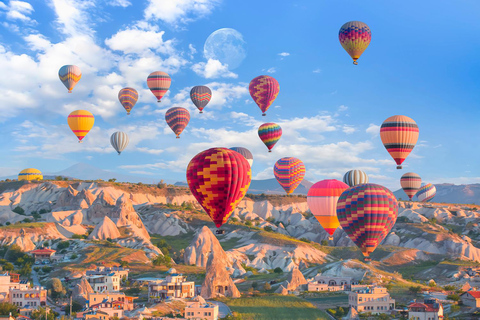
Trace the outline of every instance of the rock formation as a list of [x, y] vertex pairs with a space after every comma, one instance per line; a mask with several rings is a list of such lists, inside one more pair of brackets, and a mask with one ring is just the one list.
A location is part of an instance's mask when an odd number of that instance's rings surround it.
[[275, 293], [283, 295], [288, 295], [288, 290], [282, 285], [280, 285], [276, 291], [275, 289]]
[[76, 301], [82, 305], [86, 305], [85, 304], [88, 298], [88, 294], [94, 292], [93, 288], [91, 286], [85, 277], [82, 277], [80, 281], [75, 287], [73, 290], [72, 295], [72, 299]]
[[307, 282], [304, 276], [298, 268], [294, 268], [287, 278], [283, 284], [284, 287], [289, 291], [293, 291], [297, 290], [300, 286], [307, 284]]
[[203, 226], [196, 235], [190, 244], [185, 250], [184, 257], [184, 263], [187, 265], [191, 265], [193, 264], [200, 267], [206, 267], [209, 258], [212, 253], [214, 253], [215, 257], [220, 260], [224, 263], [226, 267], [231, 267], [231, 263], [230, 263], [226, 253], [221, 246], [220, 243], [208, 227]]
[[226, 297], [230, 297], [237, 298], [241, 296], [240, 292], [238, 290], [232, 280], [229, 274], [226, 270], [226, 260], [219, 258], [216, 254], [212, 253], [209, 257], [206, 268], [206, 274], [204, 282], [201, 289], [201, 296], [206, 299], [225, 296]]
[[109, 217], [105, 216], [102, 222], [97, 225], [93, 231], [89, 236], [88, 239], [101, 240], [105, 240], [109, 238], [112, 239], [116, 239], [120, 237], [121, 237], [120, 233], [116, 225], [115, 224]]

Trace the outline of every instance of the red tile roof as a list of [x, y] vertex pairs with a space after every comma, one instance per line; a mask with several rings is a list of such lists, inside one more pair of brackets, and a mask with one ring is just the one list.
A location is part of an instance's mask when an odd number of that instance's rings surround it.
[[408, 306], [410, 308], [420, 308], [425, 309], [425, 312], [438, 312], [439, 310], [439, 308], [434, 308], [433, 304], [415, 303], [413, 303]]
[[468, 293], [469, 294], [476, 299], [479, 299], [480, 297], [480, 291], [466, 291], [466, 292], [461, 295], [463, 295]]
[[37, 254], [42, 254], [55, 253], [56, 251], [51, 249], [45, 248], [41, 248], [43, 249], [38, 249], [31, 251], [30, 252], [30, 253]]

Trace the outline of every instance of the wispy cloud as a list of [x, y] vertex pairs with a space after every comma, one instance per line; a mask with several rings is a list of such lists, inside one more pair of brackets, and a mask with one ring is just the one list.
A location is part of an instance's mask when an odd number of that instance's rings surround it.
[[147, 20], [161, 20], [165, 22], [176, 26], [190, 22], [211, 14], [212, 12], [221, 2], [220, 0], [174, 0], [176, 1], [168, 0], [148, 0], [148, 4], [144, 12], [144, 15]]
[[198, 75], [203, 77], [207, 79], [222, 78], [237, 78], [238, 75], [228, 70], [228, 66], [223, 64], [219, 61], [214, 59], [208, 59], [207, 63], [204, 62], [200, 62], [192, 66], [192, 70]]

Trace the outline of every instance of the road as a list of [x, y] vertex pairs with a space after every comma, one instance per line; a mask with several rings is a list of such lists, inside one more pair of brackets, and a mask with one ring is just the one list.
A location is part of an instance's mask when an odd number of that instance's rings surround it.
[[219, 318], [223, 318], [232, 313], [229, 307], [225, 304], [221, 302], [215, 301], [207, 301], [208, 303], [215, 304], [219, 306]]
[[39, 281], [37, 273], [32, 269], [32, 273], [31, 273], [33, 285], [36, 286], [41, 286], [41, 285]]

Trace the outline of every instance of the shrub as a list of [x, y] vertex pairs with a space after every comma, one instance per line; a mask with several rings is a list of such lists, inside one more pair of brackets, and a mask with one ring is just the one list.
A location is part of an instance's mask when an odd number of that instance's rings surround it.
[[312, 241], [306, 238], [303, 237], [298, 240], [308, 243], [312, 243], [310, 242]]
[[274, 273], [281, 274], [279, 273], [283, 273], [283, 269], [279, 267], [277, 267], [274, 269]]
[[447, 296], [447, 300], [452, 300], [456, 302], [458, 302], [460, 300], [460, 296], [457, 294], [452, 294]]
[[51, 272], [53, 268], [49, 266], [44, 266], [40, 269], [42, 269], [42, 272], [46, 273], [50, 273]]
[[272, 232], [273, 230], [274, 229], [270, 226], [265, 226], [264, 229], [266, 232]]
[[21, 215], [25, 215], [25, 210], [19, 206], [18, 206], [12, 210], [14, 212]]
[[8, 221], [4, 224], [7, 226], [11, 225], [12, 224]]
[[246, 220], [245, 223], [246, 226], [251, 227], [253, 225], [251, 221], [250, 220]]
[[322, 246], [328, 246], [328, 240], [322, 240], [321, 243]]
[[271, 287], [270, 283], [266, 282], [264, 285], [264, 290], [266, 291], [271, 290]]
[[48, 212], [46, 209], [41, 209], [39, 212], [39, 214], [44, 214]]
[[22, 220], [22, 222], [27, 223], [33, 222], [31, 221], [33, 220], [26, 218]]
[[76, 254], [72, 254], [70, 258], [73, 259], [77, 259], [78, 257], [78, 255]]
[[238, 219], [235, 217], [231, 217], [230, 220], [232, 222], [238, 222]]
[[72, 239], [85, 239], [88, 237], [85, 235], [77, 234], [73, 234], [72, 237]]
[[60, 250], [68, 248], [70, 246], [70, 242], [68, 240], [66, 241], [62, 241], [57, 244], [57, 250]]

